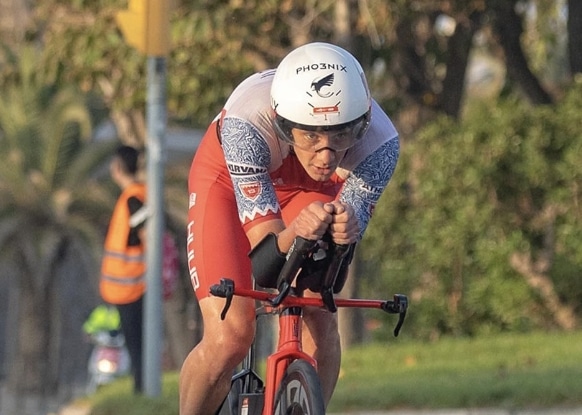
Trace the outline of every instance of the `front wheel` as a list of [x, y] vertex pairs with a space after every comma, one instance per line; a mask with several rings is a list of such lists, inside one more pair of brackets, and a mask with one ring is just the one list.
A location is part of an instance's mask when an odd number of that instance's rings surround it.
[[276, 395], [274, 415], [325, 415], [325, 406], [322, 389], [320, 383], [319, 378], [313, 366], [304, 360], [295, 360], [287, 369]]

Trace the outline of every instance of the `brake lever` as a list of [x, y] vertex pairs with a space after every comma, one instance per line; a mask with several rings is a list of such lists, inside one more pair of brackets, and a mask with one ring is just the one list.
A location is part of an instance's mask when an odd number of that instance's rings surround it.
[[222, 278], [219, 284], [215, 284], [211, 286], [209, 291], [212, 295], [226, 299], [224, 308], [221, 313], [221, 320], [225, 320], [226, 315], [231, 305], [234, 292], [235, 285], [233, 280], [225, 278]]
[[394, 301], [387, 301], [382, 305], [382, 309], [388, 313], [393, 314], [399, 314], [399, 318], [393, 332], [395, 337], [398, 337], [400, 330], [402, 327], [406, 316], [408, 305], [408, 299], [406, 295], [400, 294], [394, 294]]

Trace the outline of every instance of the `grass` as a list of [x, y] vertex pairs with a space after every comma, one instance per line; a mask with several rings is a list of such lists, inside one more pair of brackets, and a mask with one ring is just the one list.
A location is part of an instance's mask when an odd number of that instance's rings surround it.
[[477, 339], [445, 339], [432, 343], [395, 342], [390, 345], [375, 345], [353, 349], [344, 355], [339, 383], [330, 406], [330, 411], [345, 411], [361, 409], [390, 409], [398, 407], [429, 408], [501, 407], [506, 408], [544, 408], [556, 406], [582, 406], [582, 332], [572, 333], [555, 333], [513, 334]]
[[162, 395], [158, 398], [154, 398], [146, 396], [137, 396], [133, 394], [133, 386], [130, 378], [122, 378], [110, 384], [102, 386], [96, 394], [88, 398], [91, 408], [92, 406], [91, 415], [177, 415], [179, 410], [178, 391], [178, 373], [172, 372], [163, 374], [162, 389]]
[[[473, 339], [443, 339], [433, 343], [424, 343], [396, 340], [388, 344], [374, 344], [350, 349], [344, 355], [338, 384], [328, 412], [344, 412], [362, 410], [377, 410], [401, 408], [469, 408], [498, 407], [510, 409], [521, 408], [582, 407], [582, 331], [573, 333], [551, 333], [511, 334]], [[163, 392], [161, 398], [136, 397], [132, 396], [130, 383], [126, 378], [104, 387], [95, 395], [89, 398], [93, 407], [92, 415], [176, 415], [178, 411], [178, 374], [166, 373], [163, 382]]]

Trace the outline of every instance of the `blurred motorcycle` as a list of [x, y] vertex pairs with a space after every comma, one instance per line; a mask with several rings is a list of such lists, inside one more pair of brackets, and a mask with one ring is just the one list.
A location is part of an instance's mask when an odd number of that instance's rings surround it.
[[130, 359], [123, 335], [117, 330], [97, 331], [91, 335], [91, 341], [94, 345], [88, 363], [88, 375], [87, 394], [93, 394], [100, 386], [111, 382], [118, 377], [128, 375], [130, 371]]
[[123, 335], [120, 331], [120, 323], [118, 311], [113, 306], [102, 304], [95, 308], [83, 325], [83, 330], [93, 346], [88, 363], [88, 381], [86, 391], [87, 395], [95, 392], [99, 386], [106, 384], [121, 376], [128, 375], [130, 372], [131, 366], [129, 353], [125, 344], [125, 340]]

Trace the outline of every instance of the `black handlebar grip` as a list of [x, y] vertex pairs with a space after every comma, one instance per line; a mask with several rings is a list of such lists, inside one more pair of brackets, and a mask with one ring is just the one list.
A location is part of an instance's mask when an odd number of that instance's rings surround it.
[[278, 280], [277, 287], [280, 287], [282, 283], [286, 283], [290, 284], [303, 264], [308, 255], [317, 243], [317, 241], [308, 240], [297, 236], [287, 255], [287, 259], [281, 270]]
[[210, 287], [209, 291], [213, 296], [225, 298], [225, 294], [224, 287], [218, 284], [215, 284]]
[[222, 278], [219, 284], [215, 284], [211, 286], [209, 290], [212, 295], [219, 297], [226, 298], [230, 297], [234, 295], [234, 281], [226, 278]]

